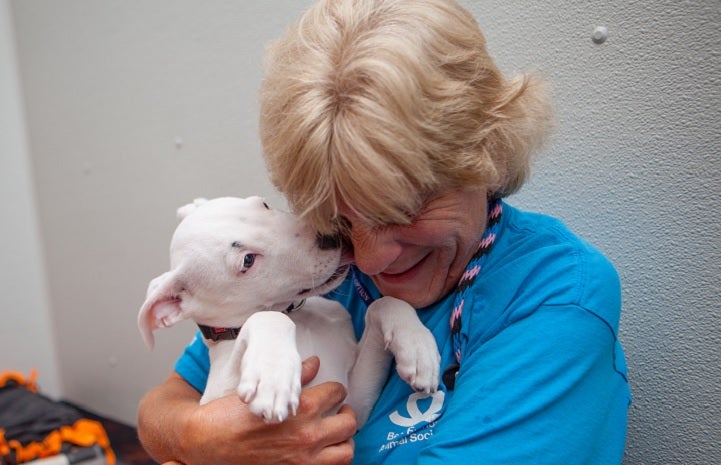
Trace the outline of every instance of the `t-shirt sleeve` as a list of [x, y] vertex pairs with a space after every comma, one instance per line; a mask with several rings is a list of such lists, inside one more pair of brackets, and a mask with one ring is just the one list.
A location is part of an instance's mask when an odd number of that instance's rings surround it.
[[201, 333], [198, 331], [189, 345], [185, 349], [177, 361], [174, 368], [176, 372], [192, 386], [201, 393], [204, 392], [206, 385], [209, 372], [210, 362], [207, 347], [203, 341]]
[[529, 316], [513, 323], [482, 344], [469, 343], [453, 393], [443, 419], [438, 424], [432, 439], [421, 453], [418, 463], [423, 465], [456, 463], [513, 464], [555, 465], [572, 463], [599, 464], [620, 463], [624, 446], [627, 408], [630, 398], [621, 348], [611, 327], [594, 313], [573, 305], [540, 308]]

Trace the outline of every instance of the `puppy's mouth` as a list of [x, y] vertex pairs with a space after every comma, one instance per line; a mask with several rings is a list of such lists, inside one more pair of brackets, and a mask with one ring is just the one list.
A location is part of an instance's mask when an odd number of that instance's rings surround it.
[[349, 265], [345, 264], [336, 269], [332, 275], [323, 283], [318, 286], [304, 289], [298, 292], [298, 296], [320, 295], [328, 292], [338, 286], [345, 277], [349, 269]]

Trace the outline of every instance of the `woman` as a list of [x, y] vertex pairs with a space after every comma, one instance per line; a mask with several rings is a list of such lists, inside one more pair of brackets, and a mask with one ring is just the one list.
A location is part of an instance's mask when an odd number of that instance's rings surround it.
[[[617, 330], [620, 311], [620, 287], [615, 269], [601, 254], [554, 219], [517, 210], [501, 200], [521, 187], [528, 174], [531, 154], [543, 144], [551, 120], [541, 82], [531, 75], [505, 80], [486, 51], [484, 38], [472, 16], [452, 0], [320, 0], [268, 50], [267, 68], [261, 94], [261, 137], [270, 177], [292, 206], [322, 233], [343, 233], [352, 248], [355, 272], [330, 296], [347, 306], [360, 335], [366, 305], [384, 294], [408, 301], [435, 336], [442, 356], [443, 383], [433, 395], [416, 394], [393, 371], [365, 427], [355, 435], [354, 413], [346, 406], [336, 415], [326, 415], [343, 397], [342, 387], [329, 383], [304, 391], [298, 415], [280, 425], [266, 425], [251, 416], [235, 395], [198, 407], [208, 366], [203, 344], [197, 339], [179, 360], [174, 375], [144, 398], [138, 424], [144, 444], [156, 458], [193, 464], [254, 463], [370, 464], [517, 463], [621, 463], [630, 394]], [[307, 360], [303, 379], [313, 378], [318, 361]]]

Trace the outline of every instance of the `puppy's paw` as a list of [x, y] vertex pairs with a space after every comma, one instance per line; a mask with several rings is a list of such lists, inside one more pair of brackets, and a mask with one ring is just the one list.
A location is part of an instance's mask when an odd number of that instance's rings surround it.
[[397, 331], [386, 337], [386, 345], [394, 355], [396, 363], [396, 368], [400, 376], [416, 391], [428, 393], [435, 392], [439, 384], [440, 370], [440, 356], [435, 339], [432, 334], [427, 328], [418, 326]]
[[417, 391], [428, 393], [436, 391], [439, 383], [440, 373], [440, 356], [434, 336], [422, 323], [419, 319], [415, 309], [405, 302], [396, 298], [386, 296], [374, 301], [369, 307], [366, 316], [366, 331], [380, 331], [387, 350], [391, 351], [395, 358], [397, 371], [402, 378]]
[[241, 376], [237, 391], [240, 398], [249, 405], [249, 409], [256, 415], [262, 417], [267, 423], [279, 423], [283, 421], [290, 415], [294, 415], [297, 411], [301, 389], [300, 377], [301, 373], [301, 361], [298, 355], [285, 354], [282, 360], [273, 360], [268, 363], [257, 363], [257, 359], [249, 363], [244, 363], [241, 369]]

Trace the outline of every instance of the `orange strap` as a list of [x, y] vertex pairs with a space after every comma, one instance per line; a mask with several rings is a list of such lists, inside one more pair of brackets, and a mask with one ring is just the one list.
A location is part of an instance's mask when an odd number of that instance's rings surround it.
[[96, 444], [104, 449], [107, 465], [115, 465], [116, 458], [106, 432], [100, 423], [92, 420], [80, 419], [71, 426], [64, 426], [52, 432], [41, 442], [33, 442], [24, 446], [17, 440], [5, 441], [4, 431], [0, 429], [0, 455], [6, 455], [14, 451], [17, 463], [29, 462], [36, 459], [54, 456], [61, 452], [63, 443], [68, 443], [83, 447], [91, 447]]
[[[106, 432], [101, 423], [87, 419], [80, 419], [71, 426], [63, 426], [52, 432], [41, 442], [33, 442], [24, 446], [17, 440], [6, 440], [4, 429], [0, 428], [0, 458], [14, 452], [17, 463], [29, 462], [36, 459], [54, 456], [61, 452], [63, 443], [68, 443], [83, 447], [91, 447], [96, 444], [104, 449], [107, 465], [115, 465], [116, 459]], [[39, 392], [36, 382], [37, 374], [36, 370], [32, 370], [28, 379], [20, 372], [12, 371], [0, 372], [0, 387], [5, 386], [8, 382], [12, 381], [34, 393]]]
[[1, 428], [0, 429], [0, 457], [3, 457], [9, 455], [10, 451], [9, 445], [8, 445], [4, 435], [5, 435], [5, 430]]
[[30, 391], [34, 393], [38, 393], [38, 388], [36, 381], [38, 374], [36, 370], [31, 370], [29, 378], [25, 378], [23, 374], [17, 371], [7, 371], [0, 373], [0, 387], [4, 386], [10, 381], [12, 381], [19, 385], [24, 387]]

